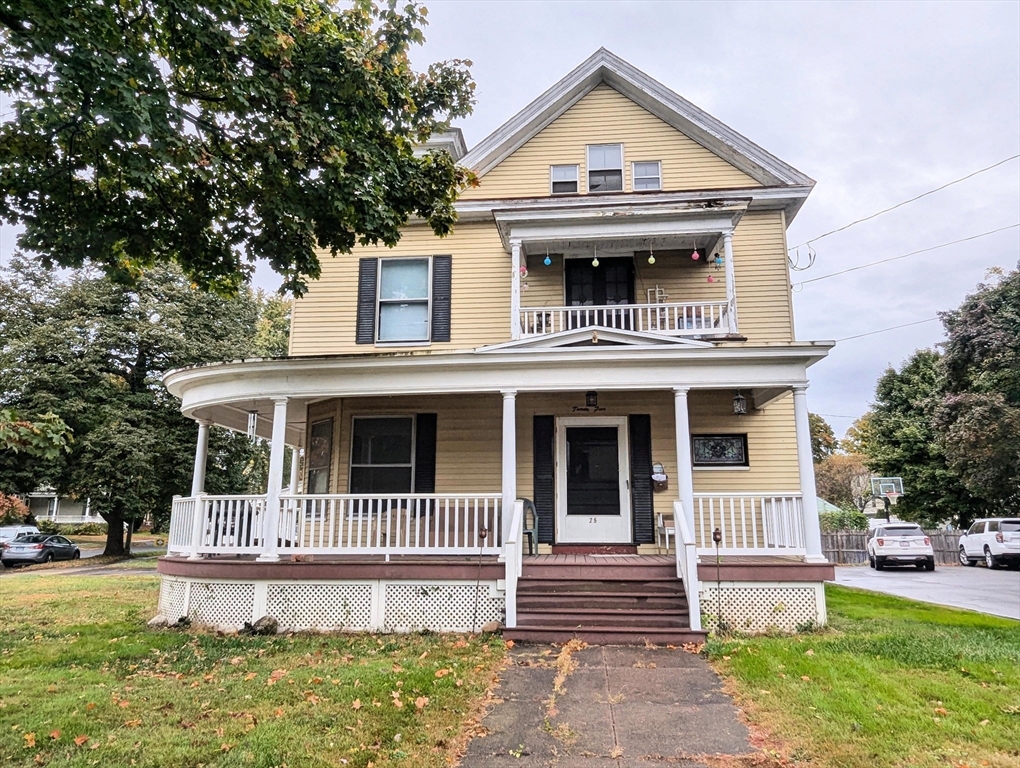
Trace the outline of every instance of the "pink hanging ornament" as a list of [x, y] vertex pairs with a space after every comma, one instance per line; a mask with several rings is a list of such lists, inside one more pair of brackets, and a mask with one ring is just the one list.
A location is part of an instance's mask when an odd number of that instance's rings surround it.
[[692, 260], [696, 261], [700, 259], [700, 255], [696, 249], [692, 252], [691, 256]]
[[707, 278], [707, 282], [710, 283], [714, 283], [715, 281], [715, 277], [711, 275], [710, 274]]

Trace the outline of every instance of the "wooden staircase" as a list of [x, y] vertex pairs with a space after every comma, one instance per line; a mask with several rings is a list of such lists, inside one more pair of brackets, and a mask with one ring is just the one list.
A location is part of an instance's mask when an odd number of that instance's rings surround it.
[[690, 629], [688, 605], [683, 583], [676, 575], [676, 567], [671, 558], [624, 557], [571, 557], [526, 558], [517, 590], [517, 627], [504, 630], [504, 637], [519, 642], [566, 642], [574, 637], [595, 644], [678, 644], [704, 641], [707, 633]]

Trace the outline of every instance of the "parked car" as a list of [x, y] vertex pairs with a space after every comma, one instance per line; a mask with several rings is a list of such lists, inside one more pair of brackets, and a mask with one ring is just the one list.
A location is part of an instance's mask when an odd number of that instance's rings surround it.
[[934, 553], [930, 539], [917, 524], [907, 523], [887, 523], [874, 529], [868, 539], [867, 548], [870, 566], [878, 570], [883, 570], [886, 566], [897, 565], [911, 565], [930, 571], [935, 570]]
[[70, 560], [80, 558], [80, 551], [77, 545], [62, 536], [58, 535], [36, 533], [21, 536], [3, 544], [0, 550], [0, 564], [6, 567], [36, 563], [43, 563], [55, 560]]
[[0, 544], [14, 539], [22, 535], [40, 534], [40, 530], [35, 526], [31, 525], [14, 525], [0, 527]]
[[1003, 564], [1014, 569], [1020, 569], [1020, 518], [989, 518], [975, 521], [967, 532], [961, 536], [959, 544], [959, 558], [962, 565], [973, 566], [979, 561], [983, 559], [988, 568], [996, 568]]

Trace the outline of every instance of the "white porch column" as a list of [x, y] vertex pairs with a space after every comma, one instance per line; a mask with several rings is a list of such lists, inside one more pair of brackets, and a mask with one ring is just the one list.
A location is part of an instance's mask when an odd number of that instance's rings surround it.
[[297, 494], [300, 475], [299, 473], [300, 455], [300, 449], [294, 446], [291, 450], [291, 458], [290, 479], [289, 486], [291, 494]]
[[728, 306], [727, 316], [728, 320], [728, 332], [732, 335], [736, 335], [738, 331], [735, 286], [735, 269], [733, 261], [732, 240], [732, 231], [723, 232], [726, 290]]
[[506, 390], [501, 392], [503, 397], [502, 424], [502, 540], [506, 543], [514, 505], [517, 496], [516, 475], [516, 390]]
[[[691, 442], [688, 403], [688, 387], [674, 387], [676, 446], [678, 468], [677, 484], [678, 488], [678, 497], [682, 505], [689, 531], [695, 536], [694, 517], [694, 501]], [[675, 531], [679, 531], [678, 524]], [[679, 536], [677, 540], [679, 549]]]
[[210, 421], [198, 420], [198, 435], [197, 439], [193, 473], [193, 481], [191, 491], [191, 496], [194, 497], [203, 492], [205, 483], [206, 468], [208, 449], [208, 442]]
[[827, 562], [823, 554], [815, 484], [815, 478], [806, 393], [807, 385], [793, 387], [794, 408], [800, 481], [802, 500], [806, 554], [805, 560], [809, 562]]
[[278, 546], [280, 503], [284, 458], [287, 410], [287, 397], [273, 398], [274, 407], [267, 489], [266, 504], [263, 526], [263, 552], [257, 559], [261, 561], [279, 561]]
[[520, 319], [521, 309], [521, 267], [522, 263], [521, 252], [521, 240], [512, 238], [511, 243], [512, 267], [511, 300], [511, 340], [518, 340], [521, 335], [521, 323]]

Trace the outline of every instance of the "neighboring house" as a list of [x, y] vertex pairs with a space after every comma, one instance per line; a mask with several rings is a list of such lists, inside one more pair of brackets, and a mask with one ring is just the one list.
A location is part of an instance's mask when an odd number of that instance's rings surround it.
[[818, 513], [828, 512], [830, 513], [842, 511], [839, 507], [819, 497], [817, 497], [816, 501]]
[[[834, 571], [822, 556], [806, 400], [807, 368], [825, 357], [833, 343], [795, 339], [785, 233], [815, 182], [603, 48], [466, 154], [457, 130], [434, 139], [481, 179], [457, 203], [459, 221], [453, 234], [441, 240], [419, 221], [408, 225], [397, 247], [360, 248], [353, 256], [323, 257], [321, 278], [294, 304], [289, 357], [201, 366], [170, 372], [164, 382], [199, 426], [194, 492], [174, 503], [168, 557], [161, 561], [163, 613], [232, 628], [269, 613], [288, 629], [468, 630], [492, 619], [505, 621], [507, 636], [516, 639], [676, 642], [701, 639], [720, 611], [729, 627], [750, 631], [825, 623], [823, 583]], [[270, 486], [265, 496], [214, 497], [201, 494], [209, 424], [257, 433], [271, 440]], [[284, 448], [305, 451], [300, 494], [281, 493]], [[712, 533], [722, 532], [718, 571]]]
[[91, 513], [88, 499], [82, 501], [60, 496], [56, 491], [44, 488], [25, 495], [25, 502], [32, 516], [37, 520], [47, 520], [59, 524], [106, 523], [100, 515]]

